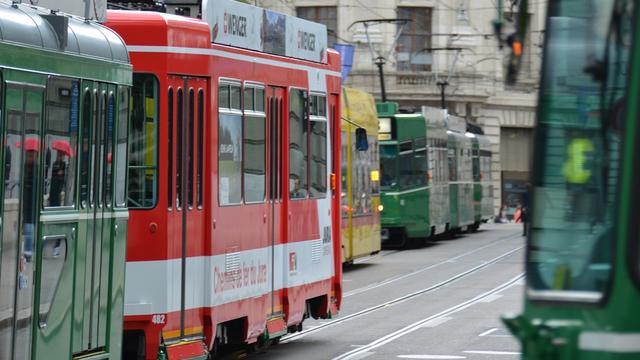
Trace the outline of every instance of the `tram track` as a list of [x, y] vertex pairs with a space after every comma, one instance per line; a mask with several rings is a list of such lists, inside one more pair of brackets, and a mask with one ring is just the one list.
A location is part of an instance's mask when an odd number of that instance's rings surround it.
[[362, 355], [391, 342], [401, 337], [409, 334], [421, 328], [429, 322], [444, 318], [466, 309], [478, 303], [491, 296], [499, 293], [517, 284], [520, 280], [524, 278], [524, 272], [492, 289], [463, 302], [459, 303], [440, 312], [422, 319], [406, 326], [398, 330], [379, 338], [367, 344], [333, 358], [332, 360], [342, 360], [355, 359]]
[[[280, 343], [286, 343], [291, 342], [322, 330], [336, 326], [373, 313], [379, 310], [395, 305], [399, 304], [421, 295], [432, 292], [477, 272], [499, 262], [504, 259], [523, 249], [524, 245], [518, 247], [482, 263], [470, 269], [468, 269], [438, 283], [424, 288], [364, 309], [348, 315], [343, 316], [337, 319], [326, 322], [294, 334], [284, 336]], [[458, 258], [467, 253], [453, 257]], [[504, 241], [508, 240], [505, 237]]]
[[456, 261], [467, 256], [474, 254], [491, 247], [514, 239], [520, 237], [519, 232], [515, 232], [515, 233], [501, 237], [482, 246], [436, 263], [425, 267], [420, 268], [405, 274], [399, 275], [368, 285], [343, 293], [343, 298], [347, 298], [361, 293], [385, 286], [396, 282], [422, 273]]

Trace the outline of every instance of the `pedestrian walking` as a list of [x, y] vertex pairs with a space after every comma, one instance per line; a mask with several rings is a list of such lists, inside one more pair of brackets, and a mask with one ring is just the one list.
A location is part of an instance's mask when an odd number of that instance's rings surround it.
[[523, 236], [527, 236], [530, 222], [530, 204], [531, 188], [531, 184], [528, 182], [525, 186], [525, 191], [522, 198], [522, 215], [521, 215], [523, 226]]

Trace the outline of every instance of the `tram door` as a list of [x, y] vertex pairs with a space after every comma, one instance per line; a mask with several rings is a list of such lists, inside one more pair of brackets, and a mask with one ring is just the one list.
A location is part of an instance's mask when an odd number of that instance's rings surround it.
[[206, 117], [207, 79], [174, 75], [169, 77], [168, 88], [166, 94], [168, 110], [167, 126], [168, 136], [167, 154], [168, 210], [168, 238], [173, 240], [173, 245], [169, 250], [169, 259], [180, 259], [179, 267], [175, 269], [174, 284], [169, 284], [171, 289], [178, 292], [170, 295], [175, 299], [179, 299], [180, 309], [178, 317], [169, 316], [168, 325], [163, 332], [163, 337], [166, 342], [174, 342], [185, 338], [193, 339], [203, 336], [203, 327], [202, 318], [196, 309], [200, 306], [203, 284], [188, 278], [188, 274], [204, 273], [204, 263], [199, 259], [203, 259], [205, 242], [204, 193], [205, 153], [204, 149]]
[[112, 229], [112, 176], [113, 170], [112, 159], [115, 113], [115, 86], [91, 81], [82, 81], [81, 103], [82, 121], [80, 130], [79, 167], [79, 200], [81, 220], [79, 224], [76, 248], [77, 258], [75, 279], [76, 287], [74, 314], [76, 326], [82, 326], [81, 339], [74, 339], [73, 353], [104, 350], [108, 342], [109, 307], [111, 243]]
[[278, 272], [276, 268], [282, 264], [276, 258], [276, 248], [281, 243], [282, 229], [282, 206], [283, 190], [282, 183], [286, 178], [283, 174], [283, 164], [282, 160], [283, 148], [283, 114], [285, 107], [284, 101], [285, 89], [277, 87], [271, 87], [267, 89], [268, 145], [268, 166], [269, 176], [268, 199], [268, 228], [269, 243], [271, 244], [270, 261], [271, 305], [270, 318], [280, 318], [284, 316], [283, 311], [283, 305], [280, 297], [276, 298], [275, 291], [281, 287], [281, 277], [278, 277]]
[[37, 191], [40, 156], [40, 127], [42, 115], [43, 87], [21, 84], [14, 84], [7, 82], [4, 145], [4, 201], [2, 205], [2, 240], [0, 250], [0, 359], [27, 359], [31, 357], [32, 329], [34, 313], [34, 280], [36, 261], [38, 212], [39, 206]]

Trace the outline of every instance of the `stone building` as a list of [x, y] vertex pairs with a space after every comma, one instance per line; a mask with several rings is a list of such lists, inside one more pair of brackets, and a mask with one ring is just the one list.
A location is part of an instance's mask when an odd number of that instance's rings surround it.
[[[381, 97], [379, 73], [373, 59], [381, 55], [385, 60], [384, 77], [387, 100], [397, 102], [402, 106], [415, 106], [418, 110], [420, 105], [441, 106], [441, 88], [438, 83], [447, 83], [444, 89], [445, 105], [451, 113], [462, 117], [481, 126], [490, 137], [494, 148], [493, 173], [496, 212], [501, 204], [516, 205], [519, 201], [520, 193], [529, 177], [533, 147], [533, 126], [540, 68], [546, 2], [530, 2], [529, 17], [530, 22], [522, 68], [517, 86], [504, 85], [503, 66], [507, 52], [499, 49], [492, 23], [496, 16], [496, 0], [254, 0], [256, 5], [323, 23], [328, 27], [330, 34], [329, 45], [335, 42], [350, 44], [356, 48], [353, 67], [346, 84], [372, 93], [379, 101]], [[396, 23], [369, 24], [366, 32], [361, 20], [400, 19], [409, 19], [394, 45], [394, 39], [400, 25]], [[515, 0], [504, 0], [507, 20], [518, 10], [510, 6]], [[505, 34], [514, 30], [514, 23], [507, 21], [504, 26]], [[367, 32], [372, 48], [372, 52], [367, 39]]]

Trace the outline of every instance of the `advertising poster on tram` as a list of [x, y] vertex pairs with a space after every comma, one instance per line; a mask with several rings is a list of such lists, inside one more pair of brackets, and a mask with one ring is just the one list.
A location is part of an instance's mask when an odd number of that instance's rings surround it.
[[219, 44], [243, 48], [278, 55], [313, 61], [326, 63], [327, 35], [327, 30], [325, 25], [320, 24], [231, 0], [215, 1], [215, 7], [212, 1], [203, 0], [203, 19], [210, 25], [212, 42]]

